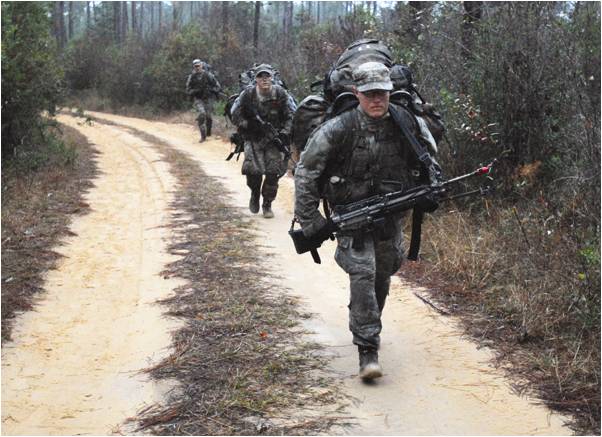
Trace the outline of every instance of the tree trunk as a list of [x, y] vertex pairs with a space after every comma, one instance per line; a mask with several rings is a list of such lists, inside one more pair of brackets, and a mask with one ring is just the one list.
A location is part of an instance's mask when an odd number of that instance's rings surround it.
[[177, 6], [179, 2], [173, 1], [172, 4], [173, 19], [172, 24], [172, 29], [174, 32], [178, 30], [178, 24], [179, 20], [180, 8]]
[[155, 27], [155, 22], [154, 24], [155, 18], [154, 9], [155, 2], [151, 1], [148, 3], [150, 7], [150, 30], [151, 34], [153, 32]]
[[203, 19], [206, 23], [208, 21], [209, 15], [209, 3], [208, 1], [204, 1], [203, 4]]
[[407, 29], [407, 34], [412, 42], [417, 42], [420, 31], [420, 23], [425, 6], [426, 2], [418, 1], [409, 1], [408, 3], [410, 7], [410, 24]]
[[121, 2], [122, 4], [122, 17], [121, 29], [122, 37], [123, 41], [125, 41], [128, 31], [128, 20], [127, 1]]
[[143, 36], [144, 32], [144, 8], [145, 2], [141, 1], [143, 2], [140, 2], [140, 10], [139, 19], [140, 17], [139, 24], [139, 35], [142, 36]]
[[131, 7], [132, 27], [132, 32], [133, 34], [137, 34], [137, 26], [136, 7], [136, 3], [135, 1], [131, 1]]
[[60, 39], [59, 18], [59, 2], [53, 2], [52, 6], [53, 8], [52, 16], [53, 20], [53, 36], [55, 37], [57, 44], [57, 46], [60, 46]]
[[253, 41], [254, 57], [257, 58], [258, 54], [258, 48], [259, 28], [260, 18], [261, 2], [256, 0], [255, 5], [254, 25], [253, 34]]
[[464, 60], [467, 61], [473, 58], [474, 37], [476, 30], [476, 25], [482, 16], [483, 1], [463, 1], [464, 11], [462, 29], [462, 52]]
[[73, 7], [74, 3], [70, 1], [69, 3], [68, 12], [68, 40], [72, 40], [74, 31], [73, 28], [74, 25], [73, 20], [74, 13], [73, 11]]
[[120, 2], [112, 2], [113, 10], [113, 32], [114, 40], [118, 43], [121, 39], [121, 6]]
[[227, 41], [227, 37], [229, 29], [229, 5], [227, 1], [223, 1], [221, 2], [222, 10], [222, 40], [224, 44], [224, 48]]
[[91, 12], [90, 1], [87, 1], [86, 4], [86, 25], [87, 29], [90, 29], [91, 25]]
[[162, 2], [158, 2], [158, 27], [161, 32], [162, 28]]
[[66, 43], [66, 35], [64, 17], [64, 3], [65, 2], [61, 1], [57, 3], [59, 3], [58, 9], [58, 20], [59, 18], [58, 24], [59, 46], [61, 49], [65, 47]]

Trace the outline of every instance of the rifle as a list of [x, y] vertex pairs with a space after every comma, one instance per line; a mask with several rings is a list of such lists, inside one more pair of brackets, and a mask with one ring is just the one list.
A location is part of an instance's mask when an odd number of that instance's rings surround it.
[[291, 158], [291, 152], [289, 146], [283, 142], [279, 137], [279, 134], [275, 127], [269, 122], [263, 120], [259, 114], [256, 111], [254, 115], [256, 121], [258, 122], [263, 130], [267, 130], [269, 136], [272, 142], [280, 151], [284, 153], [285, 161]]
[[298, 254], [310, 252], [314, 261], [318, 264], [322, 263], [317, 250], [326, 239], [334, 240], [333, 232], [356, 231], [369, 232], [384, 224], [387, 217], [416, 207], [420, 208], [421, 202], [427, 201], [431, 202], [435, 201], [439, 203], [476, 194], [485, 195], [491, 191], [491, 186], [481, 187], [475, 190], [447, 196], [448, 187], [468, 178], [484, 175], [488, 175], [497, 159], [495, 159], [490, 163], [467, 174], [444, 181], [437, 181], [427, 185], [420, 185], [405, 191], [401, 190], [387, 194], [374, 196], [344, 205], [336, 206], [329, 219], [330, 223], [325, 231], [320, 231], [312, 237], [305, 237], [301, 229], [294, 229], [294, 224], [297, 219], [293, 219], [289, 232]]

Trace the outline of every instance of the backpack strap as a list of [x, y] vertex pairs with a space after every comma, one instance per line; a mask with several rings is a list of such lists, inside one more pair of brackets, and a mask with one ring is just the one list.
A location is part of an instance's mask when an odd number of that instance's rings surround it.
[[[438, 180], [440, 173], [436, 168], [433, 160], [427, 150], [418, 140], [407, 127], [403, 120], [399, 109], [389, 104], [389, 111], [394, 121], [400, 128], [404, 136], [410, 144], [413, 151], [418, 159], [426, 169], [430, 182], [434, 184]], [[421, 236], [421, 229], [424, 213], [421, 209], [414, 207], [412, 217], [412, 232], [410, 246], [408, 254], [408, 259], [417, 261], [420, 248]]]
[[400, 110], [393, 105], [389, 105], [389, 112], [395, 122], [400, 128], [404, 136], [408, 141], [416, 157], [424, 167], [429, 177], [429, 182], [434, 183], [438, 181], [440, 177], [440, 172], [436, 167], [434, 161], [425, 147], [408, 128], [404, 122]]

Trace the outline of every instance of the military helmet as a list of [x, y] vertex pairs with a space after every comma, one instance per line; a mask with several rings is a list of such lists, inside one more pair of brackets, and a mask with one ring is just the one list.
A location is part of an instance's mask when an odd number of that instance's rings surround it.
[[195, 59], [192, 61], [192, 65], [193, 67], [197, 65], [202, 65], [202, 61], [199, 59]]

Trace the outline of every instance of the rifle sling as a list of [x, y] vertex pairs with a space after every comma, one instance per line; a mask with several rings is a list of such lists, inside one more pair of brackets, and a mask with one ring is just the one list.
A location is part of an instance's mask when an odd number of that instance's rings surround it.
[[417, 261], [420, 248], [421, 238], [421, 227], [423, 219], [424, 213], [420, 208], [414, 208], [412, 215], [412, 229], [410, 247], [407, 258], [413, 261]]
[[[389, 111], [394, 121], [400, 128], [404, 136], [408, 141], [411, 146], [413, 151], [418, 159], [424, 166], [429, 175], [434, 175], [436, 174], [431, 157], [427, 150], [410, 131], [404, 123], [400, 113], [393, 105], [389, 105]], [[421, 239], [421, 228], [424, 212], [418, 208], [414, 207], [412, 217], [412, 230], [410, 246], [408, 254], [408, 259], [415, 261], [418, 259]]]

